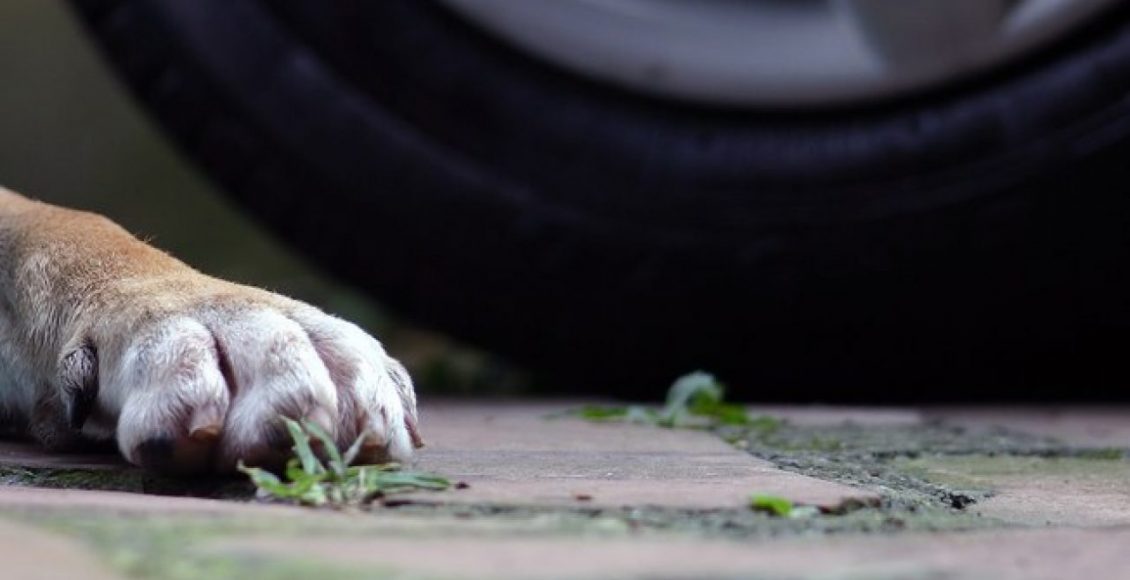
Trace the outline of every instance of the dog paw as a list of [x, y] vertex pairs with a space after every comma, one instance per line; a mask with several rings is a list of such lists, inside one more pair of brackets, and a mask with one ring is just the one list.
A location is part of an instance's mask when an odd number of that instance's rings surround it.
[[161, 471], [181, 473], [233, 470], [237, 462], [278, 468], [291, 453], [291, 441], [281, 418], [303, 419], [319, 424], [343, 447], [363, 436], [361, 462], [405, 461], [419, 445], [415, 397], [411, 381], [403, 366], [386, 353], [379, 342], [355, 325], [298, 302], [251, 288], [232, 286], [189, 291], [174, 286], [165, 291], [150, 291], [122, 304], [117, 312], [104, 312], [65, 348], [59, 359], [57, 386], [64, 419], [71, 427], [92, 434], [112, 432], [123, 455], [134, 464]]

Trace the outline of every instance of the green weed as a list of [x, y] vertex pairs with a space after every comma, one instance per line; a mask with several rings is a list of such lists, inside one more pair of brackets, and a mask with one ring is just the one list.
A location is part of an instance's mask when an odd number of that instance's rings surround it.
[[777, 496], [762, 494], [753, 494], [750, 498], [750, 507], [756, 511], [764, 512], [779, 517], [789, 517], [794, 509], [794, 503], [785, 498]]
[[589, 405], [566, 414], [597, 422], [620, 421], [652, 425], [669, 428], [709, 428], [727, 425], [749, 427], [761, 432], [773, 432], [782, 425], [779, 419], [764, 416], [750, 417], [742, 405], [724, 402], [725, 386], [708, 373], [697, 371], [678, 378], [669, 389], [664, 407], [657, 409], [641, 405], [619, 406], [603, 406]]
[[[238, 464], [238, 469], [247, 475], [256, 486], [261, 497], [304, 505], [341, 507], [366, 504], [386, 495], [420, 490], [445, 490], [451, 486], [447, 479], [433, 474], [404, 471], [396, 464], [372, 465], [352, 465], [361, 449], [361, 436], [342, 454], [330, 436], [318, 425], [307, 422], [298, 422], [284, 418], [288, 431], [294, 442], [295, 457], [289, 460], [284, 471], [285, 481], [268, 470]], [[325, 453], [326, 461], [321, 460], [311, 444], [316, 440]]]
[[819, 516], [821, 512], [816, 506], [798, 505], [783, 497], [765, 494], [753, 494], [750, 498], [750, 505], [751, 509], [777, 517], [796, 519], [801, 519]]

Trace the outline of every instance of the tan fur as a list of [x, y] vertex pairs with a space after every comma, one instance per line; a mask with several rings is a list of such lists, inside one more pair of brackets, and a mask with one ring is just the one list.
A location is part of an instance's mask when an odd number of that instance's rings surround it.
[[[140, 241], [104, 217], [34, 202], [0, 187], [0, 402], [7, 425], [23, 427], [45, 446], [64, 449], [85, 438], [115, 437], [124, 456], [135, 463], [178, 472], [231, 468], [237, 460], [275, 464], [286, 452], [285, 436], [279, 430], [279, 415], [321, 422], [343, 444], [364, 433], [370, 459], [406, 459], [418, 441], [414, 393], [406, 372], [375, 340], [355, 326], [312, 307], [269, 292], [208, 277]], [[68, 421], [82, 394], [98, 391], [80, 427]]]

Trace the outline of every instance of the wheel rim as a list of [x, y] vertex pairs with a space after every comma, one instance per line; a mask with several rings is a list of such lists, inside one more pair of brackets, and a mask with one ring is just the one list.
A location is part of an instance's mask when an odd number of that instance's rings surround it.
[[523, 51], [588, 77], [649, 94], [711, 104], [750, 106], [827, 106], [896, 96], [944, 84], [995, 67], [1065, 36], [1107, 8], [1127, 0], [522, 0], [441, 0], [459, 14]]

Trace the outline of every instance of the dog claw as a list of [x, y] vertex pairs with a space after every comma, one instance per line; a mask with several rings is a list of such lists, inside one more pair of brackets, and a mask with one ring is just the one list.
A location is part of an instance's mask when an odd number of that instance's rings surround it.
[[206, 443], [216, 441], [220, 436], [225, 415], [224, 409], [217, 405], [209, 404], [195, 409], [187, 428], [190, 440], [200, 443]]
[[218, 425], [209, 425], [190, 430], [189, 438], [197, 442], [204, 443], [215, 441], [219, 438], [221, 431], [221, 427]]
[[411, 439], [412, 444], [415, 449], [419, 449], [425, 447], [426, 443], [420, 434], [415, 422], [415, 421], [410, 420], [406, 422], [406, 427]]
[[364, 436], [361, 445], [361, 452], [365, 455], [370, 455], [384, 450], [388, 444], [387, 440], [372, 431], [367, 431]]

